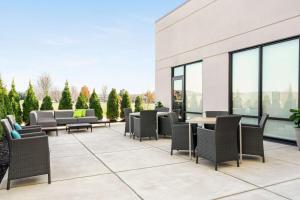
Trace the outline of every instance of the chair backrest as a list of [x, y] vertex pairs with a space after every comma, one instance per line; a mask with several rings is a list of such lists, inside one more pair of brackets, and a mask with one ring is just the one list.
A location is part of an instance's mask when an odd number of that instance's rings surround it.
[[259, 125], [262, 130], [263, 133], [268, 117], [270, 116], [268, 114], [264, 113], [261, 118], [261, 119], [259, 123]]
[[229, 112], [225, 111], [205, 111], [206, 118], [207, 117], [213, 117], [222, 116], [229, 115]]
[[31, 111], [29, 116], [30, 118], [30, 125], [37, 125], [38, 124], [37, 119], [37, 115], [36, 111]]
[[146, 136], [147, 135], [156, 130], [157, 111], [155, 110], [144, 110], [146, 111], [141, 111], [140, 113], [141, 123], [141, 127], [143, 133], [144, 131]]
[[129, 120], [129, 114], [132, 113], [132, 109], [130, 108], [124, 108], [124, 113], [125, 121]]
[[155, 108], [155, 110], [157, 110], [159, 112], [169, 112], [170, 109], [166, 107], [158, 107], [160, 108]]
[[8, 120], [9, 119], [2, 119], [1, 122], [1, 124], [4, 130], [5, 136], [9, 142], [13, 139], [12, 138], [11, 133], [13, 129]]
[[238, 131], [239, 123], [241, 119], [241, 116], [237, 115], [229, 115], [225, 116], [221, 116], [217, 117], [216, 121], [216, 125], [215, 129], [216, 133], [216, 146], [222, 149], [222, 148], [226, 147], [227, 148], [232, 149], [232, 151], [236, 151], [238, 150], [238, 146], [237, 142], [238, 138]]
[[178, 123], [179, 119], [178, 121], [178, 114], [175, 112], [170, 112], [168, 115], [168, 116], [170, 120], [171, 126], [174, 124]]
[[14, 125], [16, 122], [15, 117], [12, 115], [7, 115], [7, 118], [12, 127], [14, 127]]

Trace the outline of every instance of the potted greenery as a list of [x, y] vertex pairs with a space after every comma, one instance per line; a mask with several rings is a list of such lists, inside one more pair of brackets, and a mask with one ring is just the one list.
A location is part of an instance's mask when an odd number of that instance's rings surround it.
[[295, 123], [296, 127], [295, 125], [295, 132], [296, 138], [298, 149], [299, 151], [300, 149], [300, 109], [290, 109], [290, 112], [293, 114], [288, 118], [291, 120]]
[[155, 104], [155, 108], [159, 108], [163, 107], [163, 105], [161, 101], [159, 101]]

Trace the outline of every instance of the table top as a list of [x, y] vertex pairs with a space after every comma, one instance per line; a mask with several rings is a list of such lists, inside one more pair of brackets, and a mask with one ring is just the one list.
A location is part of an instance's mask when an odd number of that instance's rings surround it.
[[68, 124], [65, 126], [70, 127], [88, 127], [93, 126], [89, 123], [75, 123], [73, 124]]
[[187, 120], [185, 120], [189, 123], [193, 123], [206, 124], [216, 124], [216, 118], [214, 117], [194, 117], [194, 118]]
[[[140, 112], [134, 112], [132, 113], [128, 114], [131, 116], [140, 116]], [[157, 114], [158, 116], [165, 115], [169, 114], [169, 112], [157, 112]]]

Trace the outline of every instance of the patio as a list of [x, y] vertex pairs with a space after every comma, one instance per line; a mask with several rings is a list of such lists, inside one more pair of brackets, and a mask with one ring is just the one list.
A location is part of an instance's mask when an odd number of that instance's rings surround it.
[[0, 198], [5, 200], [20, 199], [57, 199], [168, 199], [296, 199], [300, 199], [300, 153], [296, 147], [282, 144], [265, 141], [266, 164], [255, 158], [245, 158], [238, 169], [235, 162], [229, 162], [219, 166], [219, 171], [215, 171], [213, 166], [210, 162], [200, 159], [198, 166], [194, 160], [189, 160], [188, 153], [174, 151], [174, 155], [170, 157], [170, 139], [148, 140], [141, 142], [124, 137], [124, 123], [112, 124], [111, 128], [96, 128], [92, 132], [76, 132], [72, 134], [66, 134], [65, 130], [60, 130], [57, 138], [54, 133], [49, 138], [51, 153], [51, 162], [52, 184], [47, 185], [47, 176], [34, 177], [16, 181], [12, 181], [12, 187], [10, 191], [6, 191], [6, 177], [1, 185]]

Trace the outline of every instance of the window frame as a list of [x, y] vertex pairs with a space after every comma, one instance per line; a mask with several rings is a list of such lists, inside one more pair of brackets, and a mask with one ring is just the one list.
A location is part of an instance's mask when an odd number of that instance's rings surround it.
[[[265, 43], [233, 51], [229, 52], [229, 96], [228, 94], [229, 100], [229, 111], [232, 115], [233, 111], [233, 61], [233, 54], [258, 48], [259, 50], [259, 57], [258, 84], [258, 116], [242, 115], [243, 117], [260, 119], [263, 113], [263, 47], [264, 47], [285, 42], [298, 39], [299, 44], [298, 71], [298, 109], [300, 109], [300, 92], [299, 94], [300, 88], [300, 35], [296, 35], [298, 36], [295, 36], [283, 39]], [[269, 119], [287, 121], [291, 121], [287, 118], [273, 117], [269, 117]]]
[[[187, 114], [197, 114], [202, 115], [203, 113], [203, 112], [187, 112], [186, 109], [186, 98], [187, 100], [186, 91], [186, 67], [189, 65], [198, 63], [202, 63], [202, 75], [201, 73], [202, 79], [202, 83], [201, 87], [202, 93], [202, 102], [203, 100], [203, 61], [202, 59], [200, 60], [188, 63], [175, 66], [171, 68], [171, 91], [172, 109], [173, 107], [173, 94], [174, 90], [173, 83], [173, 79], [176, 77], [183, 77], [183, 87], [184, 93], [183, 108], [183, 112], [182, 110], [184, 117], [183, 115], [184, 119], [183, 120], [185, 121]], [[178, 67], [183, 67], [184, 74], [180, 76], [174, 76], [174, 69]], [[203, 103], [202, 105], [202, 111], [203, 111]]]

